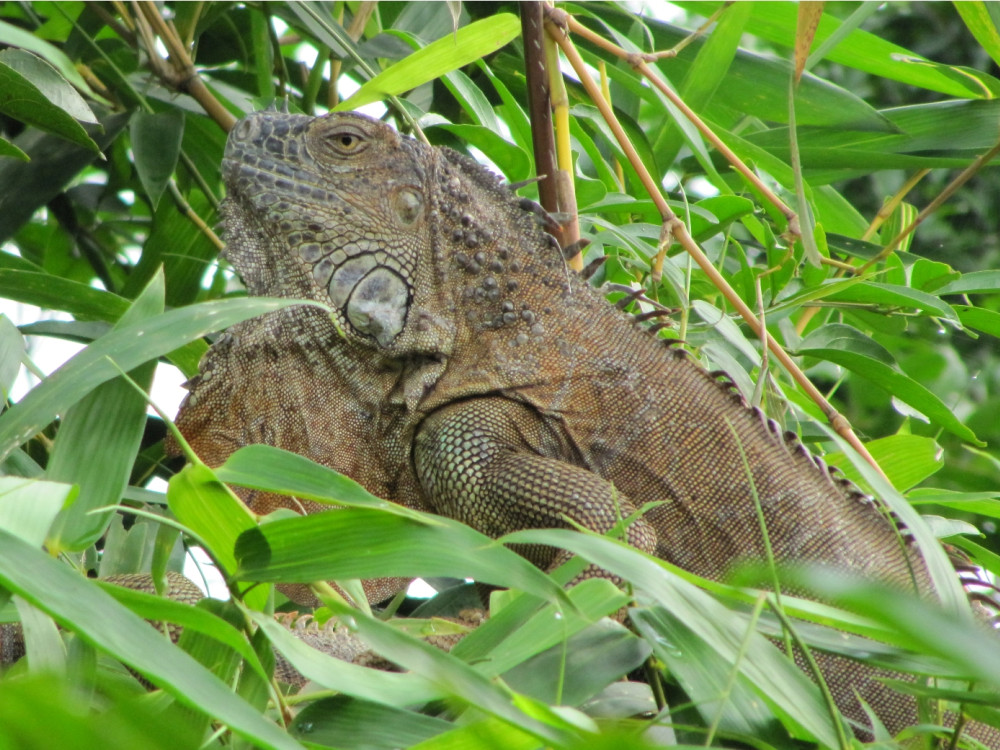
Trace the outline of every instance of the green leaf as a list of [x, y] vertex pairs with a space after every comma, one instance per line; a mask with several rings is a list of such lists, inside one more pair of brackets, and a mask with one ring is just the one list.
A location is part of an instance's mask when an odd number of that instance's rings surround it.
[[504, 681], [513, 689], [547, 703], [576, 706], [600, 692], [605, 687], [640, 666], [651, 652], [650, 647], [621, 625], [606, 618], [571, 636], [564, 635], [560, 642], [504, 673]]
[[389, 750], [411, 746], [449, 730], [454, 724], [442, 719], [369, 701], [349, 699], [345, 694], [312, 702], [296, 715], [289, 731], [293, 736], [309, 742], [332, 747], [363, 747], [373, 750]]
[[937, 295], [958, 294], [977, 294], [981, 293], [996, 294], [1000, 289], [1000, 270], [983, 270], [966, 273], [958, 279], [943, 286], [936, 291]]
[[[811, 587], [841, 606], [888, 625], [911, 639], [911, 646], [920, 652], [935, 655], [946, 660], [957, 669], [956, 674], [975, 679], [978, 686], [1000, 688], [1000, 646], [993, 635], [970, 617], [960, 617], [942, 610], [929, 601], [910, 596], [900, 591], [873, 584], [830, 575], [817, 574], [810, 577]], [[947, 633], [948, 637], [941, 637], [941, 633]]]
[[0, 43], [22, 48], [33, 52], [46, 60], [67, 80], [78, 90], [82, 92], [92, 99], [110, 106], [108, 102], [94, 92], [76, 68], [73, 62], [62, 50], [39, 37], [26, 30], [0, 20]]
[[[888, 477], [897, 490], [904, 492], [935, 473], [944, 466], [941, 448], [932, 438], [909, 434], [899, 434], [866, 442], [865, 446]], [[848, 458], [841, 453], [828, 453], [822, 457], [825, 462], [840, 469], [851, 481], [862, 484], [862, 478]]]
[[[95, 154], [90, 146], [82, 146], [57, 135], [49, 134], [34, 128], [29, 128], [16, 137], [17, 146], [30, 156], [31, 161], [0, 160], [0, 185], [17, 186], [4, 192], [3, 209], [0, 213], [0, 241], [5, 241], [17, 234], [26, 223], [37, 231], [43, 224], [30, 222], [37, 210], [46, 205], [65, 190], [66, 186], [84, 169], [95, 162]], [[129, 117], [122, 113], [102, 116], [103, 132], [93, 137], [101, 149], [110, 147]], [[80, 126], [71, 119], [75, 127]], [[9, 268], [19, 267], [5, 264]]]
[[566, 602], [565, 593], [555, 582], [526, 560], [498, 542], [451, 519], [425, 514], [393, 512], [363, 508], [347, 508], [330, 512], [270, 522], [243, 533], [237, 541], [236, 554], [239, 565], [235, 575], [238, 580], [295, 583], [358, 578], [447, 576], [472, 579], [500, 586], [517, 588], [550, 599]]
[[[220, 573], [228, 578], [236, 570], [237, 560], [233, 552], [235, 543], [243, 532], [256, 528], [256, 520], [246, 506], [218, 481], [212, 471], [202, 464], [189, 464], [171, 478], [167, 493], [168, 505], [178, 520], [198, 536], [207, 546], [220, 568]], [[259, 588], [246, 594], [246, 603], [259, 608], [265, 603], [267, 592]]]
[[267, 445], [256, 444], [241, 448], [235, 452], [220, 466], [213, 471], [220, 481], [267, 492], [272, 492], [330, 504], [376, 508], [408, 515], [411, 511], [374, 496], [351, 478], [325, 467], [297, 454]]
[[514, 14], [502, 13], [495, 16], [478, 21], [462, 28], [453, 34], [440, 38], [386, 69], [367, 82], [353, 95], [336, 107], [336, 111], [351, 110], [372, 102], [403, 93], [454, 70], [460, 68], [496, 51], [518, 36], [521, 24]]
[[74, 118], [59, 106], [53, 103], [29, 80], [19, 72], [0, 60], [0, 112], [46, 132], [52, 133], [84, 147], [95, 153], [100, 153], [100, 148]]
[[[54, 554], [72, 551], [79, 552], [92, 544], [103, 534], [114, 510], [93, 513], [98, 508], [117, 504], [128, 482], [146, 423], [146, 398], [123, 378], [115, 378], [100, 385], [71, 407], [64, 416], [50, 453], [45, 477], [57, 481], [76, 481], [81, 490], [74, 503], [56, 518], [47, 540], [47, 548]], [[116, 329], [143, 323], [163, 311], [164, 279], [159, 273], [116, 325]], [[148, 391], [156, 364], [148, 361], [130, 374], [140, 388]]]
[[254, 298], [208, 302], [169, 311], [154, 318], [112, 331], [80, 352], [0, 417], [0, 459], [36, 434], [58, 414], [64, 411], [100, 384], [119, 375], [121, 370], [127, 371], [209, 333], [229, 326], [244, 319], [303, 302], [295, 300], [277, 300]]
[[[709, 38], [699, 51], [694, 61], [687, 71], [679, 91], [684, 102], [695, 111], [702, 111], [714, 95], [719, 85], [724, 79], [737, 53], [745, 24], [752, 8], [752, 3], [736, 3], [727, 7]], [[680, 147], [682, 130], [676, 124], [672, 127], [663, 128], [654, 142], [653, 147], [662, 163], [672, 161]], [[691, 140], [689, 135], [684, 140]]]
[[20, 371], [25, 352], [25, 343], [22, 334], [6, 315], [0, 315], [0, 396], [4, 400], [9, 398], [11, 389]]
[[732, 666], [679, 619], [662, 607], [630, 609], [630, 618], [638, 630], [652, 646], [655, 655], [683, 687], [686, 694], [708, 722], [719, 716], [719, 728], [726, 732], [751, 736], [765, 734], [767, 723], [774, 720], [772, 712], [756, 696], [743, 676], [733, 681]]
[[30, 157], [23, 151], [5, 138], [0, 137], [0, 157], [12, 157], [24, 161], [30, 161]]
[[[856, 29], [826, 54], [824, 59], [877, 76], [958, 97], [982, 94], [980, 89], [946, 75], [940, 69], [915, 65], [909, 61], [923, 59], [914, 53], [870, 32]], [[793, 48], [796, 28], [796, 3], [758, 3], [745, 27], [748, 32]], [[831, 13], [824, 13], [815, 37], [816, 42], [820, 43], [836, 32], [842, 21]], [[720, 3], [700, 3], [678, 3], [683, 7], [702, 15], [711, 14]]]
[[46, 272], [0, 268], [0, 296], [46, 309], [65, 311], [79, 318], [94, 318], [111, 322], [115, 321], [129, 308], [129, 301], [114, 294]]
[[[536, 750], [541, 746], [536, 736], [495, 717], [489, 717], [469, 723], [412, 746], [410, 750], [482, 750], [490, 748], [509, 750]], [[645, 746], [637, 747], [633, 744], [634, 750], [645, 750]]]
[[829, 324], [809, 334], [802, 342], [796, 352], [799, 355], [815, 356], [842, 366], [881, 388], [962, 439], [977, 445], [984, 445], [970, 428], [961, 422], [947, 406], [932, 392], [898, 370], [890, 354], [872, 339], [858, 330], [844, 324]]
[[744, 616], [728, 609], [710, 595], [672, 572], [666, 565], [614, 540], [592, 534], [559, 529], [519, 531], [504, 538], [510, 543], [545, 544], [569, 550], [630, 582], [644, 596], [670, 611], [724, 660], [745, 675], [761, 697], [786, 709], [792, 718], [822, 743], [833, 746], [838, 744], [828, 713], [814, 684], [762, 636], [746, 627]]
[[4, 742], [4, 748], [16, 747], [20, 750], [43, 750], [54, 747], [72, 747], [76, 750], [105, 750], [142, 747], [146, 750], [173, 750], [197, 746], [201, 738], [187, 733], [174, 721], [170, 721], [156, 703], [141, 698], [129, 697], [122, 691], [113, 697], [104, 695], [100, 711], [94, 711], [90, 701], [91, 694], [61, 675], [33, 674], [0, 681], [0, 725], [4, 730], [4, 737], [16, 737], [15, 744]]
[[52, 523], [61, 508], [76, 495], [77, 490], [73, 485], [68, 484], [9, 476], [0, 478], [0, 528], [37, 547], [41, 546]]
[[231, 689], [185, 653], [170, 644], [164, 637], [102, 590], [67, 566], [5, 531], [0, 530], [0, 584], [51, 616], [64, 628], [75, 632], [90, 644], [111, 654], [175, 697], [178, 702], [199, 713], [210, 711], [213, 718], [226, 724], [236, 733], [263, 747], [301, 750], [299, 745], [245, 702], [233, 695]]
[[954, 309], [936, 296], [906, 286], [873, 282], [859, 282], [824, 298], [831, 302], [848, 302], [875, 305], [879, 307], [897, 308], [895, 307], [912, 308], [959, 323], [958, 316]]
[[983, 332], [1000, 339], [1000, 313], [987, 309], [961, 305], [955, 305], [955, 309], [963, 326]]
[[307, 679], [329, 689], [382, 705], [401, 707], [419, 704], [443, 698], [444, 692], [426, 677], [416, 673], [393, 673], [374, 670], [337, 659], [313, 648], [294, 635], [268, 615], [253, 611], [246, 612], [264, 633], [273, 646]]
[[558, 713], [550, 707], [513, 692], [502, 683], [494, 682], [450, 653], [446, 653], [431, 645], [418, 640], [375, 618], [334, 602], [324, 602], [339, 615], [354, 617], [359, 635], [378, 653], [414, 673], [431, 676], [433, 683], [445, 689], [453, 698], [512, 723], [548, 742], [558, 745], [572, 745], [579, 742], [588, 732], [581, 731], [580, 723], [593, 732], [593, 725], [582, 714], [569, 717], [578, 721], [567, 720], [568, 711]]
[[223, 619], [203, 609], [173, 600], [164, 596], [159, 596], [112, 583], [98, 581], [101, 588], [118, 602], [143, 619], [154, 622], [167, 622], [181, 626], [185, 629], [201, 633], [225, 645], [240, 655], [261, 678], [267, 680], [267, 675], [257, 656], [244, 635]]
[[181, 110], [169, 110], [153, 114], [137, 111], [131, 120], [130, 131], [131, 143], [135, 159], [135, 165], [141, 182], [154, 208], [158, 205], [159, 200], [175, 168], [180, 151], [185, 119], [184, 114]]
[[432, 126], [436, 129], [448, 131], [460, 138], [462, 142], [477, 148], [501, 170], [509, 182], [519, 182], [531, 176], [531, 161], [527, 153], [518, 146], [508, 141], [497, 132], [478, 125], [442, 123]]
[[607, 579], [591, 578], [583, 581], [567, 590], [567, 595], [575, 608], [571, 610], [565, 610], [552, 603], [541, 604], [536, 598], [520, 592], [515, 595], [515, 601], [498, 611], [494, 606], [489, 619], [455, 645], [452, 653], [467, 662], [476, 665], [479, 670], [490, 677], [503, 675], [545, 651], [555, 648], [566, 639], [584, 630], [601, 617], [613, 614], [628, 604], [628, 597]]
[[954, 7], [965, 23], [967, 27], [982, 47], [990, 56], [996, 64], [1000, 64], [1000, 32], [997, 21], [996, 9], [992, 4], [978, 0], [970, 1], [954, 3]]
[[34, 54], [20, 49], [13, 48], [0, 51], [0, 62], [10, 67], [29, 81], [53, 104], [60, 108], [76, 120], [94, 124], [98, 122], [91, 109], [73, 87], [46, 61]]

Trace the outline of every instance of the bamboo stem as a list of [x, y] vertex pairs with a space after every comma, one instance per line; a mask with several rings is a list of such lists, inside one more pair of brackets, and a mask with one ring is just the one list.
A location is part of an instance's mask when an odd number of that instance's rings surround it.
[[[576, 73], [588, 95], [601, 113], [663, 219], [666, 229], [691, 256], [713, 284], [724, 296], [761, 340], [765, 342], [771, 352], [793, 379], [820, 408], [834, 430], [846, 440], [880, 475], [885, 476], [880, 467], [854, 432], [848, 420], [835, 409], [805, 375], [789, 355], [773, 337], [767, 336], [755, 314], [737, 294], [710, 261], [688, 232], [686, 227], [673, 212], [624, 131], [613, 111], [601, 94], [599, 87], [590, 76], [584, 62], [566, 32], [566, 18], [571, 29], [575, 23], [566, 14], [548, 9], [545, 28], [559, 46]], [[786, 215], [794, 218], [795, 214], [785, 206]]]

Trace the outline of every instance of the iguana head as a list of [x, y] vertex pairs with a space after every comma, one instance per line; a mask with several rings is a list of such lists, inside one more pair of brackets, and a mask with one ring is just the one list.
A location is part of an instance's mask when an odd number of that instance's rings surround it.
[[447, 149], [431, 147], [400, 135], [381, 121], [353, 113], [311, 117], [268, 111], [251, 114], [235, 125], [227, 143], [223, 167], [228, 193], [225, 212], [229, 244], [227, 256], [240, 272], [251, 294], [315, 299], [331, 305], [338, 328], [347, 337], [394, 357], [418, 353], [448, 356], [459, 328], [467, 337], [501, 329], [519, 341], [539, 335], [539, 313], [520, 298], [522, 275], [563, 269], [558, 251], [547, 248], [531, 218], [519, 207], [516, 196], [499, 186], [496, 177], [470, 159]]
[[421, 247], [426, 243], [424, 225], [423, 169], [414, 144], [376, 120], [351, 113], [319, 118], [268, 111], [251, 114], [235, 125], [227, 143], [223, 167], [228, 193], [226, 213], [230, 247], [226, 254], [240, 272], [251, 294], [278, 296], [303, 296], [330, 303], [342, 331], [382, 347], [389, 347], [403, 331], [414, 294], [414, 276]]

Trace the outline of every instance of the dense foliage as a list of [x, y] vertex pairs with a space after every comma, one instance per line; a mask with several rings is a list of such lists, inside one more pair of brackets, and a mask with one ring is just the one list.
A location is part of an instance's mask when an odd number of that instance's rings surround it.
[[[531, 114], [518, 6], [492, 3], [146, 3], [19, 2], [0, 6], [0, 297], [65, 315], [19, 326], [0, 316], [0, 386], [7, 395], [37, 342], [64, 340], [86, 344], [80, 353], [0, 412], [0, 622], [22, 621], [30, 657], [0, 676], [0, 748], [234, 747], [595, 747], [673, 743], [786, 747], [792, 738], [834, 747], [851, 743], [819, 692], [759, 634], [782, 630], [776, 609], [796, 617], [795, 638], [927, 674], [957, 676], [949, 694], [970, 716], [1000, 724], [1000, 643], [963, 620], [961, 597], [944, 590], [944, 608], [864, 586], [809, 581], [854, 614], [696, 579], [608, 540], [583, 534], [546, 537], [630, 581], [628, 594], [599, 579], [569, 590], [469, 529], [393, 509], [320, 467], [272, 452], [246, 448], [218, 471], [164, 461], [165, 420], [146, 411], [154, 367], [192, 375], [213, 334], [281, 303], [247, 298], [219, 253], [220, 160], [228, 126], [242, 114], [282, 100], [303, 113], [359, 106], [435, 143], [469, 152], [538, 200]], [[606, 74], [605, 96], [623, 129], [620, 140], [568, 62], [553, 79], [557, 144], [573, 178], [584, 266], [607, 256], [592, 279], [617, 300], [629, 287], [646, 291], [635, 309], [672, 308], [672, 324], [656, 335], [679, 338], [706, 367], [726, 370], [746, 397], [889, 504], [942, 565], [932, 534], [960, 547], [984, 568], [1000, 574], [996, 528], [1000, 466], [1000, 238], [996, 220], [1000, 175], [990, 163], [1000, 139], [1000, 12], [991, 4], [681, 2], [639, 15], [617, 3], [562, 4], [577, 22], [625, 53], [675, 51], [654, 58], [621, 57], [575, 28], [569, 36], [591, 75]], [[267, 679], [272, 644], [301, 667], [301, 651], [260, 612], [276, 605], [269, 581], [351, 580], [370, 575], [421, 575], [446, 592], [420, 607], [417, 617], [448, 613], [462, 599], [461, 579], [474, 578], [513, 590], [494, 599], [493, 618], [448, 655], [426, 646], [392, 620], [352, 610], [352, 623], [375, 649], [414, 673], [373, 672], [329, 659], [310, 661], [311, 686], [298, 696], [279, 696]], [[85, 576], [179, 569], [190, 545], [204, 546], [229, 581], [232, 601], [191, 607], [105, 588]], [[347, 506], [348, 510], [293, 527], [263, 523], [269, 556], [235, 540], [258, 524], [217, 479]], [[824, 411], [735, 311], [741, 300], [852, 425], [889, 480], [880, 477], [828, 426]], [[664, 205], [675, 214], [731, 288], [722, 289], [663, 226]], [[707, 126], [700, 131], [635, 63], [643, 59]], [[157, 635], [139, 617], [184, 624], [179, 647]], [[605, 618], [632, 605], [634, 632]], [[653, 687], [616, 680], [641, 666]], [[930, 712], [939, 694], [918, 680]], [[554, 213], [572, 241], [571, 216]], [[856, 635], [830, 636], [832, 622]], [[162, 691], [146, 692], [135, 671]]]

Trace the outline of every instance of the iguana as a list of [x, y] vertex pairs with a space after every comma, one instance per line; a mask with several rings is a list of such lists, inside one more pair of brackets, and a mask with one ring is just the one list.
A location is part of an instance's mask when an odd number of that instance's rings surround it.
[[[228, 193], [224, 209], [228, 259], [243, 278], [248, 294], [320, 300], [335, 311], [294, 307], [237, 326], [211, 348], [177, 418], [178, 425], [202, 459], [217, 465], [242, 444], [267, 443], [303, 454], [352, 477], [376, 495], [462, 521], [493, 537], [521, 529], [579, 525], [605, 533], [649, 503], [656, 503], [627, 527], [627, 540], [636, 547], [707, 578], [720, 579], [741, 562], [763, 560], [766, 554], [753, 496], [757, 493], [776, 563], [817, 565], [925, 593], [931, 588], [924, 560], [880, 509], [744, 402], [732, 385], [637, 325], [565, 265], [559, 246], [540, 229], [536, 215], [491, 173], [468, 157], [403, 137], [386, 124], [358, 114], [333, 114], [318, 118], [267, 111], [248, 115], [230, 133], [222, 166]], [[866, 725], [856, 694], [865, 698], [892, 733], [916, 720], [914, 702], [876, 683], [872, 669], [835, 657], [824, 658], [826, 678], [844, 715]], [[566, 559], [566, 552], [533, 546], [519, 552], [549, 570]], [[282, 500], [250, 494], [244, 499], [260, 513]], [[400, 583], [370, 583], [369, 595], [378, 598]], [[1000, 734], [981, 726], [981, 735], [1000, 748]]]

